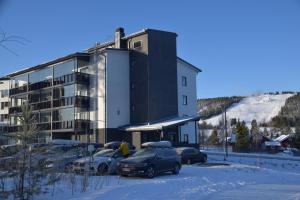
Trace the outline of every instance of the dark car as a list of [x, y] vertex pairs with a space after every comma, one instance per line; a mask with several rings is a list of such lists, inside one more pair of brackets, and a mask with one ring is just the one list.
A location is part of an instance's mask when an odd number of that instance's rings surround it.
[[176, 151], [179, 156], [181, 156], [181, 163], [184, 164], [202, 163], [205, 163], [207, 160], [207, 155], [205, 153], [201, 152], [197, 149], [192, 147], [179, 147], [181, 148], [176, 148]]
[[129, 158], [122, 160], [119, 164], [118, 169], [118, 173], [122, 176], [145, 176], [149, 178], [153, 178], [163, 172], [171, 172], [174, 174], [178, 174], [181, 168], [181, 163], [180, 158], [177, 154], [174, 148], [146, 148], [138, 151]]

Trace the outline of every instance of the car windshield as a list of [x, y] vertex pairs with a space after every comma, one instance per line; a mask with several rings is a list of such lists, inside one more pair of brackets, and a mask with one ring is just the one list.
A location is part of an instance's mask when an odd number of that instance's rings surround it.
[[112, 157], [114, 155], [115, 151], [110, 149], [108, 150], [103, 150], [98, 152], [93, 155], [95, 157]]
[[146, 157], [155, 156], [156, 154], [156, 150], [152, 148], [145, 148], [147, 149], [143, 149], [138, 151], [131, 156], [133, 157]]

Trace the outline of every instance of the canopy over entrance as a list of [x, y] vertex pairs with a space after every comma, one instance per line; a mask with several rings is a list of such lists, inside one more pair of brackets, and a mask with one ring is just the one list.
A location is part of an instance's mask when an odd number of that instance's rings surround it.
[[122, 128], [122, 130], [129, 132], [136, 132], [149, 131], [162, 130], [175, 126], [182, 125], [188, 122], [193, 121], [199, 121], [200, 117], [198, 116], [187, 116], [185, 117], [178, 117], [170, 119], [165, 120], [163, 121], [157, 122], [150, 124], [137, 125], [133, 125], [127, 126]]

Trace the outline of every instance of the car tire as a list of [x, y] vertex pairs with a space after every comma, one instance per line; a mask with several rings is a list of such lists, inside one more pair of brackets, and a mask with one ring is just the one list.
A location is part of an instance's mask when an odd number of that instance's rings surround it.
[[108, 166], [105, 164], [103, 163], [99, 165], [97, 169], [97, 175], [98, 175], [102, 176], [107, 175], [108, 171]]
[[151, 179], [155, 177], [156, 175], [156, 170], [154, 166], [149, 166], [147, 169], [147, 173], [146, 174], [147, 178], [150, 178]]
[[67, 163], [64, 168], [66, 172], [68, 172], [72, 171], [73, 166], [72, 163]]
[[180, 170], [180, 166], [177, 162], [174, 166], [173, 171], [172, 169], [172, 174], [177, 175], [178, 175]]
[[202, 163], [206, 163], [207, 161], [207, 156], [204, 156], [203, 159]]

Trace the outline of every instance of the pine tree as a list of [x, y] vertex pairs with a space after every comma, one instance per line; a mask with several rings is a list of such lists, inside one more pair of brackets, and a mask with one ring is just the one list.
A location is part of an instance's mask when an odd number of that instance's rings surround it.
[[236, 147], [237, 151], [244, 152], [250, 151], [249, 150], [249, 146], [250, 142], [249, 141], [248, 128], [246, 126], [244, 120], [242, 123], [238, 121], [237, 125], [236, 126], [236, 130], [237, 134], [236, 139]]
[[256, 120], [254, 120], [256, 119], [252, 120], [251, 125], [251, 131], [250, 129], [252, 141], [251, 145], [252, 149], [258, 151], [260, 148], [260, 143], [261, 143], [263, 138], [262, 137], [259, 133], [259, 128]]
[[300, 151], [300, 127], [296, 127], [295, 134], [294, 143], [295, 147], [299, 149]]
[[214, 129], [212, 133], [209, 137], [208, 139], [208, 143], [211, 145], [218, 145], [219, 143], [218, 134], [217, 129]]

